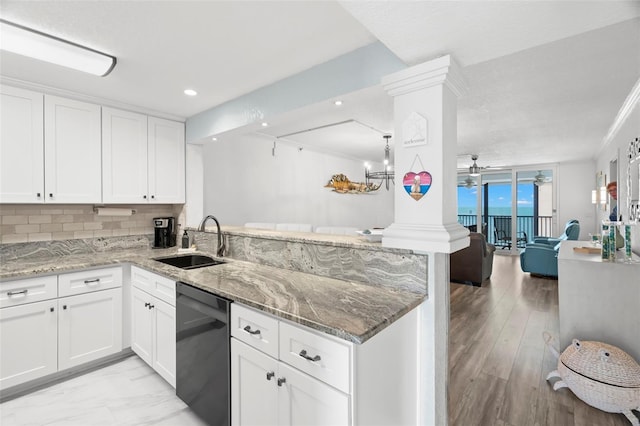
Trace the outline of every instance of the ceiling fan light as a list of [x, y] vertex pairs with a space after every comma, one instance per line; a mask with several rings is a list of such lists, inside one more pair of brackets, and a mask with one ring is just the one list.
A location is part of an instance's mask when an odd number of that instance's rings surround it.
[[474, 161], [474, 163], [473, 165], [469, 167], [469, 175], [473, 177], [476, 177], [480, 175], [480, 169]]
[[66, 67], [98, 76], [106, 76], [112, 71], [116, 64], [116, 58], [81, 45], [58, 38], [8, 21], [0, 19], [0, 49], [24, 56]]

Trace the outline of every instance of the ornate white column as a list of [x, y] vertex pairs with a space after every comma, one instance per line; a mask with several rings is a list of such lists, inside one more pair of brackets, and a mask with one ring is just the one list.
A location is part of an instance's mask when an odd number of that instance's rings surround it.
[[394, 223], [383, 232], [382, 246], [405, 248], [428, 254], [427, 298], [420, 308], [418, 331], [419, 348], [418, 359], [420, 375], [418, 384], [420, 425], [447, 425], [448, 337], [449, 309], [449, 254], [469, 245], [468, 231], [457, 222], [456, 148], [457, 142], [457, 97], [463, 93], [464, 84], [458, 68], [451, 57], [447, 55], [387, 76], [382, 81], [384, 88], [394, 99], [394, 136], [395, 206]]

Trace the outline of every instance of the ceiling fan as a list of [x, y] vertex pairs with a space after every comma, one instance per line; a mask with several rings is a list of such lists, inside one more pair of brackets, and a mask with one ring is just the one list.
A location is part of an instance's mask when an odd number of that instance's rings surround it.
[[538, 174], [534, 176], [534, 180], [533, 181], [534, 185], [538, 186], [539, 187], [550, 181], [549, 177], [548, 179], [544, 174], [542, 174], [540, 170], [538, 170]]
[[476, 183], [471, 177], [472, 176], [468, 176], [464, 181], [464, 185], [463, 186], [468, 189], [472, 188], [473, 187], [477, 184]]
[[463, 174], [468, 173], [470, 177], [475, 177], [479, 176], [482, 172], [490, 170], [488, 169], [495, 170], [499, 170], [503, 167], [483, 166], [485, 167], [478, 166], [477, 161], [479, 157], [478, 154], [471, 154], [471, 160], [473, 161], [472, 165], [467, 168], [459, 168], [457, 173]]

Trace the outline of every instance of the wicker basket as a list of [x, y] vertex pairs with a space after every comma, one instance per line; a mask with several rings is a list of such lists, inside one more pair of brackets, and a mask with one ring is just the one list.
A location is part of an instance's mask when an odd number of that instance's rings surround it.
[[[618, 348], [604, 343], [591, 341], [580, 341], [575, 339], [558, 358], [557, 370], [552, 372], [547, 376], [547, 380], [553, 377], [562, 378], [553, 385], [554, 391], [566, 386], [579, 398], [591, 406], [610, 413], [623, 413], [634, 426], [640, 426], [640, 422], [631, 410], [640, 410], [640, 366], [630, 355]], [[557, 351], [550, 347], [557, 356]], [[551, 340], [547, 339], [548, 346]]]

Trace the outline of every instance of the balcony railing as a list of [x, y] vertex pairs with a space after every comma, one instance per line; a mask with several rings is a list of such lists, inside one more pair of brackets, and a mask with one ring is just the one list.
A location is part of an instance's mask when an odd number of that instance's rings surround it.
[[[552, 216], [516, 216], [516, 229], [518, 233], [517, 246], [522, 248], [528, 242], [532, 240], [534, 236], [552, 236]], [[499, 223], [502, 220], [510, 220], [512, 216], [494, 215], [489, 215], [485, 220], [484, 216], [482, 231], [487, 238], [488, 242], [500, 247], [507, 248], [511, 246], [511, 242], [507, 243], [504, 239], [504, 235], [497, 232], [495, 226], [497, 218]], [[473, 231], [477, 232], [477, 215], [458, 215], [458, 222]]]

